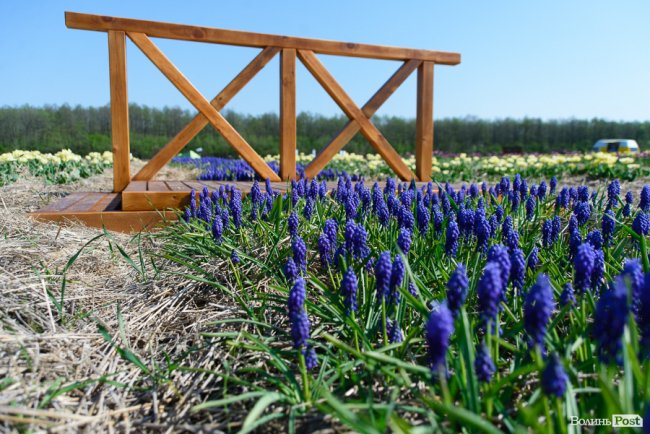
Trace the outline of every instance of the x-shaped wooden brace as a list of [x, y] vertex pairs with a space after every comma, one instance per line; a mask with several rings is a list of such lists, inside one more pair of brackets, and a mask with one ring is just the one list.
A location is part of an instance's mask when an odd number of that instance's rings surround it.
[[272, 47], [266, 48], [211, 102], [206, 99], [144, 33], [127, 32], [128, 36], [134, 43], [167, 78], [188, 100], [200, 113], [179, 133], [145, 166], [135, 175], [134, 180], [149, 180], [168, 162], [194, 137], [209, 123], [213, 126], [247, 163], [262, 177], [275, 181], [280, 181], [279, 177], [218, 111], [260, 70], [272, 59], [279, 49]]
[[404, 162], [400, 156], [376, 127], [369, 118], [400, 84], [407, 78], [409, 74], [419, 66], [421, 62], [416, 60], [407, 61], [368, 102], [363, 109], [359, 108], [327, 70], [311, 50], [298, 50], [298, 56], [308, 70], [351, 120], [337, 136], [316, 158], [308, 167], [305, 172], [307, 177], [314, 177], [340, 149], [360, 130], [371, 145], [383, 158], [392, 170], [403, 180], [417, 179], [415, 175]]

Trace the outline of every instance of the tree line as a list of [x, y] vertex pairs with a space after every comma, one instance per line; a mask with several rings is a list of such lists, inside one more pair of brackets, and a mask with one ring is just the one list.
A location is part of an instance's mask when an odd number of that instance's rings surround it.
[[[543, 120], [536, 118], [486, 120], [473, 117], [437, 119], [434, 125], [435, 150], [447, 152], [488, 153], [503, 152], [563, 152], [589, 149], [596, 140], [603, 138], [625, 138], [637, 140], [643, 150], [650, 145], [650, 121], [633, 121], [619, 122], [600, 119], [588, 119]], [[111, 149], [110, 106], [90, 107], [62, 105], [37, 107], [30, 106], [0, 107], [0, 152], [22, 149], [55, 152], [63, 148], [69, 148], [80, 154]], [[177, 107], [154, 108], [136, 104], [130, 104], [131, 153], [140, 158], [149, 158], [193, 118], [194, 113]], [[278, 153], [279, 122], [277, 113], [250, 115], [224, 110], [225, 119], [262, 155]], [[326, 116], [309, 113], [299, 113], [297, 121], [298, 149], [309, 153], [326, 145], [348, 121], [344, 116]], [[405, 155], [413, 152], [415, 139], [415, 120], [391, 116], [375, 116], [373, 121], [399, 153]], [[187, 149], [203, 148], [202, 155], [235, 156], [234, 151], [216, 131], [208, 126], [191, 142]], [[373, 150], [360, 133], [344, 149], [350, 152], [367, 153]]]

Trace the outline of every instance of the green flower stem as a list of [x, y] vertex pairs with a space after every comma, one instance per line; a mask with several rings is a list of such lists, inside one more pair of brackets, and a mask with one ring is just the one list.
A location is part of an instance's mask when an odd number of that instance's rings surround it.
[[567, 421], [565, 417], [561, 398], [554, 398], [555, 403], [555, 407], [558, 425], [560, 430], [561, 434], [567, 434]]
[[[356, 328], [357, 327], [353, 328], [353, 335], [356, 351], [360, 353], [360, 349], [358, 336]], [[354, 311], [350, 311], [350, 317], [352, 321], [352, 322], [356, 323], [356, 315]]]
[[386, 301], [384, 296], [382, 294], [382, 322], [383, 338], [384, 346], [388, 345], [387, 327], [386, 322], [387, 317], [386, 312]]
[[298, 350], [299, 368], [300, 368], [303, 385], [303, 392], [304, 398], [306, 402], [310, 402], [311, 400], [310, 386], [309, 381], [309, 377], [307, 371], [305, 359], [304, 355], [301, 350]]

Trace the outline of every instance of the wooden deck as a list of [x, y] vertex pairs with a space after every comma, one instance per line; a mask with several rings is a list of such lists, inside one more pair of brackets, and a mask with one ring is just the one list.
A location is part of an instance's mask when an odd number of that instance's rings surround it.
[[[220, 186], [232, 185], [246, 195], [250, 192], [253, 183], [249, 181], [131, 181], [122, 193], [77, 192], [64, 197], [31, 214], [37, 220], [63, 223], [77, 221], [91, 227], [102, 228], [118, 232], [134, 233], [144, 230], [154, 230], [169, 222], [177, 220], [176, 210], [188, 206], [192, 188], [198, 195], [205, 186], [211, 191], [218, 190]], [[271, 184], [274, 191], [287, 192], [290, 186], [290, 182], [275, 182]], [[327, 182], [328, 190], [335, 189], [337, 182]], [[369, 189], [376, 181], [366, 181], [365, 184]], [[416, 182], [419, 187], [427, 184], [423, 182]], [[260, 187], [265, 188], [263, 182]]]
[[144, 230], [154, 230], [169, 221], [173, 221], [177, 219], [176, 213], [171, 211], [155, 211], [151, 210], [141, 211], [125, 211], [121, 209], [121, 193], [81, 192], [73, 193], [30, 214], [36, 220], [46, 222], [57, 222], [63, 224], [79, 222], [91, 227], [100, 228], [104, 227], [108, 230], [117, 232], [134, 233]]

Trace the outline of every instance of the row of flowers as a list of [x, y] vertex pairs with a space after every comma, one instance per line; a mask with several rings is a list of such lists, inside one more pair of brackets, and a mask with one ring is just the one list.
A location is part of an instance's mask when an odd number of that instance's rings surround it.
[[[612, 153], [599, 152], [580, 154], [543, 154], [472, 156], [463, 153], [453, 156], [433, 156], [432, 170], [434, 178], [452, 181], [463, 180], [467, 181], [479, 178], [497, 179], [503, 175], [519, 173], [523, 176], [536, 178], [565, 175], [586, 176], [597, 178], [616, 178], [630, 180], [650, 174], [646, 163], [647, 157], [618, 156]], [[381, 157], [377, 154], [359, 155], [342, 151], [337, 154], [319, 175], [319, 179], [335, 180], [339, 176], [346, 174], [371, 178], [385, 179], [393, 173]], [[214, 180], [255, 180], [255, 174], [251, 167], [243, 160], [211, 157], [205, 157], [201, 159], [178, 158], [173, 161], [182, 164], [192, 164], [204, 169], [199, 179]], [[314, 156], [301, 153], [296, 156], [298, 176], [304, 173], [304, 168], [313, 160]], [[277, 172], [279, 155], [267, 155], [264, 160]], [[415, 157], [404, 157], [404, 162], [415, 171]]]
[[40, 177], [49, 183], [62, 184], [73, 182], [81, 178], [86, 178], [101, 173], [107, 168], [112, 166], [113, 157], [111, 152], [107, 151], [103, 153], [92, 152], [83, 157], [66, 149], [53, 154], [36, 151], [26, 151], [18, 150], [6, 153], [0, 154], [0, 186], [15, 182], [22, 173], [28, 173], [33, 176]]

